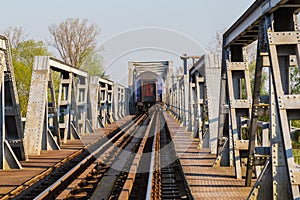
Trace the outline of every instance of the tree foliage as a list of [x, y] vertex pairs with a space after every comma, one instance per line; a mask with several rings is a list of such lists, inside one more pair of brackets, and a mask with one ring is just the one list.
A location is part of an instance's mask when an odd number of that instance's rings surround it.
[[97, 45], [96, 37], [100, 34], [100, 29], [94, 24], [88, 25], [88, 20], [84, 19], [80, 21], [77, 17], [76, 19], [73, 18], [69, 18], [57, 25], [56, 24], [49, 26], [49, 31], [53, 41], [49, 43], [53, 46], [53, 47], [57, 49], [61, 57], [65, 62], [74, 66], [81, 66], [87, 57], [96, 51]]
[[100, 54], [96, 53], [92, 53], [88, 55], [85, 60], [82, 64], [80, 68], [81, 69], [86, 71], [90, 74], [88, 75], [95, 76], [103, 77], [107, 78], [108, 77], [105, 73], [103, 66], [103, 58]]
[[41, 56], [50, 55], [46, 46], [42, 41], [34, 41], [33, 39], [29, 39], [19, 43], [18, 44], [15, 48], [12, 48], [13, 55], [12, 59], [13, 63], [17, 89], [19, 100], [21, 112], [21, 116], [25, 117], [27, 110], [28, 100], [30, 88], [32, 69], [33, 64], [34, 60], [34, 56]]
[[289, 68], [290, 72], [290, 93], [293, 94], [300, 94], [300, 80], [299, 71], [298, 67], [291, 67]]
[[[49, 26], [49, 32], [53, 39], [50, 45], [57, 49], [63, 61], [74, 66], [82, 67], [82, 69], [88, 71], [91, 75], [102, 76], [106, 76], [103, 71], [102, 62], [102, 57], [97, 52], [97, 42], [96, 37], [100, 34], [100, 29], [94, 24], [89, 25], [86, 19], [82, 20], [70, 18], [57, 25], [53, 25]], [[19, 98], [21, 110], [21, 116], [25, 116], [27, 111], [28, 100], [31, 80], [32, 68], [34, 60], [34, 56], [50, 56], [47, 46], [41, 41], [36, 41], [32, 39], [28, 40], [26, 38], [27, 36], [22, 27], [10, 27], [3, 31], [6, 36], [7, 36], [11, 43], [12, 59], [15, 75], [17, 90]], [[59, 80], [59, 77], [52, 77], [55, 79]]]
[[[256, 62], [257, 61], [253, 60], [249, 63], [248, 67], [249, 66], [250, 81], [252, 93], [253, 93], [254, 89], [255, 74]], [[266, 84], [268, 79], [268, 75], [266, 71], [263, 70], [262, 72], [261, 81], [260, 95], [263, 96], [268, 94], [267, 87], [266, 89]]]

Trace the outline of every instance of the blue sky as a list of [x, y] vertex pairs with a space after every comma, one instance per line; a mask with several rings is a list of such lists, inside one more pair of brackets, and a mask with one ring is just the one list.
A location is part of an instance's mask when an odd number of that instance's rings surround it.
[[[180, 65], [180, 61], [176, 60], [176, 54], [188, 53], [189, 54], [203, 54], [210, 44], [216, 31], [226, 28], [231, 26], [255, 0], [228, 0], [224, 1], [220, 0], [189, 0], [183, 1], [175, 0], [171, 1], [161, 0], [129, 0], [125, 1], [109, 0], [55, 0], [47, 1], [29, 0], [23, 1], [12, 0], [1, 2], [1, 15], [0, 31], [5, 29], [9, 26], [19, 27], [23, 27], [30, 38], [37, 40], [49, 40], [50, 36], [48, 30], [48, 26], [52, 24], [57, 24], [67, 18], [86, 18], [91, 23], [97, 24], [101, 29], [101, 33], [97, 39], [99, 46], [104, 45], [104, 66], [111, 65], [106, 68], [112, 75], [112, 79], [118, 79], [125, 84], [126, 80], [121, 81], [119, 76], [120, 72], [119, 68], [126, 69], [128, 60], [155, 60], [159, 59], [170, 60], [174, 60], [174, 65]], [[168, 50], [163, 53], [162, 50]]]

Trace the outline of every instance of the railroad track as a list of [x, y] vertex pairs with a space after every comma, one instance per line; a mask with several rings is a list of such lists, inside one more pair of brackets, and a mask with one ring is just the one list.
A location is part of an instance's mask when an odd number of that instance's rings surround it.
[[127, 136], [123, 136], [125, 131], [130, 131], [131, 128], [135, 126], [139, 123], [144, 119], [145, 115], [140, 115], [135, 117], [131, 122], [131, 120], [127, 122], [123, 125], [112, 131], [107, 135], [79, 150], [74, 153], [40, 174], [21, 185], [6, 195], [1, 198], [2, 199], [52, 199], [61, 188], [65, 186], [75, 178], [77, 173], [83, 172], [85, 168], [92, 164], [95, 160], [94, 156], [98, 156], [109, 148], [109, 143], [115, 143], [115, 141], [117, 146], [120, 138], [124, 138]]
[[[161, 113], [160, 118], [161, 118], [160, 123], [161, 130], [159, 140], [160, 151], [159, 158], [155, 164], [158, 166], [159, 170], [156, 175], [155, 179], [152, 179], [153, 186], [152, 189], [151, 194], [152, 199], [193, 199], [193, 197], [186, 181], [184, 173], [181, 165], [179, 160], [176, 155], [176, 151], [169, 132], [164, 118]], [[159, 181], [155, 180], [158, 179]]]
[[[131, 167], [127, 176], [120, 177], [120, 182], [123, 182], [123, 187], [120, 193], [113, 196], [107, 199], [120, 199], [118, 200], [130, 199], [193, 199], [191, 192], [185, 178], [179, 159], [177, 158], [175, 149], [170, 134], [166, 125], [165, 120], [161, 112], [161, 106], [155, 106], [152, 121], [148, 128], [149, 132], [146, 133], [141, 146], [137, 155], [134, 159], [134, 162]], [[117, 186], [121, 188], [122, 183]], [[138, 153], [142, 153], [142, 155]]]
[[23, 190], [16, 195], [10, 194], [8, 199], [12, 198], [17, 199], [123, 199], [193, 199], [180, 164], [175, 151], [174, 146], [171, 142], [171, 138], [159, 105], [156, 105], [147, 113], [138, 117], [133, 121], [111, 134], [106, 140], [102, 139], [92, 144], [77, 152], [50, 173], [42, 177], [28, 188], [18, 188]]

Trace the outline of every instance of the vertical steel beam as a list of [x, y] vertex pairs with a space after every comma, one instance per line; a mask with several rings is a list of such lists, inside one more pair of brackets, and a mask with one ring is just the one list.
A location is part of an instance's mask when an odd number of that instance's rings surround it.
[[122, 104], [123, 104], [122, 100], [123, 96], [122, 89], [118, 83], [114, 83], [113, 98], [113, 111], [114, 117], [116, 120], [120, 120], [118, 119], [122, 118], [121, 115]]
[[67, 140], [79, 139], [80, 137], [77, 130], [78, 126], [77, 115], [76, 117], [77, 112], [76, 97], [76, 93], [75, 95], [76, 90], [74, 82], [74, 77], [73, 73], [69, 72], [62, 72], [61, 75], [59, 90], [58, 103], [58, 107], [60, 119], [60, 129], [63, 130], [63, 143], [67, 143]]
[[107, 113], [108, 117], [108, 123], [112, 123], [114, 121], [113, 112], [112, 107], [113, 109], [113, 94], [114, 86], [113, 82], [109, 81], [108, 84], [107, 100], [107, 105], [108, 103], [107, 107], [108, 109]]
[[203, 138], [205, 130], [204, 128], [205, 124], [205, 120], [204, 105], [204, 100], [205, 102], [204, 95], [205, 91], [204, 90], [204, 83], [205, 79], [204, 77], [200, 75], [200, 76], [196, 77], [197, 93], [197, 108], [198, 118], [197, 125], [198, 131], [197, 129], [197, 134], [200, 140], [199, 145], [200, 148], [204, 148], [203, 144], [204, 142], [204, 138]]
[[128, 86], [129, 90], [127, 91], [130, 91], [130, 95], [128, 101], [129, 99], [129, 112], [130, 114], [134, 114], [135, 107], [134, 103], [135, 99], [134, 100], [135, 96], [135, 85], [134, 87], [135, 79], [135, 65], [134, 67], [133, 62], [129, 62], [128, 65]]
[[183, 111], [184, 117], [184, 121], [183, 125], [186, 127], [188, 127], [190, 122], [188, 119], [189, 107], [189, 75], [187, 74], [188, 75], [184, 75], [183, 79], [184, 83], [183, 90], [183, 99], [184, 107]]
[[81, 135], [85, 134], [88, 131], [86, 127], [87, 119], [87, 104], [88, 86], [88, 81], [87, 77], [78, 77], [78, 82], [75, 87], [77, 88], [76, 95], [76, 104], [78, 112], [78, 133]]
[[177, 119], [180, 120], [181, 120], [181, 93], [179, 81], [177, 76], [176, 86], [175, 88], [176, 100], [176, 107]]
[[55, 149], [55, 150], [59, 149], [59, 146], [56, 139], [55, 139], [48, 126], [48, 89], [50, 78], [50, 74], [49, 57], [35, 57], [31, 80], [30, 92], [29, 96], [28, 107], [26, 117], [26, 127], [24, 132], [25, 150], [26, 156], [33, 155], [39, 155], [41, 150]]
[[[28, 106], [26, 128], [24, 134], [26, 142], [26, 155], [38, 155], [41, 150], [55, 149], [59, 149], [60, 139], [65, 143], [70, 139], [76, 139], [80, 138], [79, 133], [83, 133], [85, 132], [87, 105], [87, 73], [73, 67], [54, 58], [43, 56], [35, 57], [32, 76]], [[57, 105], [56, 104], [56, 98], [52, 76], [51, 75], [54, 70], [60, 75], [60, 81]]]
[[[241, 179], [242, 175], [243, 162], [242, 151], [244, 151], [248, 148], [247, 134], [242, 134], [242, 117], [250, 118], [251, 103], [252, 105], [249, 71], [247, 64], [245, 60], [243, 45], [232, 45], [228, 48], [223, 47], [222, 68], [222, 73], [223, 81], [221, 81], [220, 113], [218, 155], [216, 163], [220, 162], [225, 157], [226, 163], [231, 163], [231, 154], [233, 150], [234, 165], [235, 166], [236, 178]], [[226, 127], [226, 114], [224, 111], [228, 101], [229, 113], [228, 117], [229, 123]], [[228, 136], [224, 137], [223, 130], [228, 130]], [[227, 149], [226, 158], [223, 151]], [[233, 145], [233, 149], [230, 147]]]
[[226, 61], [228, 57], [228, 51], [224, 48], [226, 41], [226, 39], [223, 35], [222, 61], [221, 64], [221, 74], [220, 89], [219, 110], [218, 133], [218, 144], [216, 162], [215, 160], [214, 166], [228, 166], [228, 165], [232, 166], [233, 162], [232, 164], [233, 159], [232, 158], [233, 154], [231, 146], [232, 146], [231, 137], [232, 137], [230, 125], [231, 121], [228, 108], [229, 107], [228, 103], [228, 89], [227, 72], [227, 68]]
[[256, 65], [255, 72], [254, 85], [253, 98], [252, 96], [253, 102], [252, 111], [250, 123], [249, 137], [248, 158], [247, 162], [246, 181], [246, 186], [251, 186], [253, 172], [255, 159], [254, 155], [255, 151], [256, 141], [258, 129], [258, 110], [260, 106], [260, 92], [262, 87], [261, 85], [263, 69], [263, 59], [261, 55], [266, 49], [263, 49], [265, 43], [264, 38], [265, 21], [263, 19], [260, 23], [259, 29], [259, 33], [257, 47]]
[[213, 154], [217, 154], [217, 149], [218, 135], [217, 137], [218, 129], [218, 125], [219, 103], [220, 95], [219, 91], [220, 91], [221, 68], [221, 59], [218, 55], [214, 55], [212, 54], [210, 55], [205, 55], [205, 85], [206, 97], [203, 98], [206, 99], [205, 105], [206, 103], [207, 105], [207, 114], [208, 122], [209, 128], [208, 126], [207, 134], [209, 138], [209, 144], [210, 152]]
[[194, 118], [195, 120], [194, 116], [195, 116], [194, 110], [195, 100], [194, 102], [195, 96], [194, 92], [195, 84], [192, 80], [192, 78], [190, 75], [189, 91], [189, 107], [190, 113], [189, 111], [189, 116], [188, 120], [190, 121], [189, 125], [188, 130], [193, 132], [195, 127], [195, 123]]
[[[280, 199], [300, 199], [299, 187], [300, 183], [299, 179], [300, 171], [295, 162], [292, 151], [291, 130], [290, 120], [296, 119], [299, 120], [300, 116], [299, 112], [300, 108], [300, 94], [290, 94], [289, 70], [294, 64], [293, 56], [296, 55], [296, 61], [299, 67], [300, 59], [300, 45], [299, 38], [300, 32], [298, 31], [294, 15], [297, 10], [293, 7], [290, 8], [286, 7], [277, 9], [272, 15], [266, 18], [267, 23], [265, 24], [263, 32], [266, 42], [267, 52], [269, 57], [270, 69], [270, 81], [269, 85], [270, 89], [270, 128], [271, 132], [270, 137], [270, 163], [265, 171], [271, 171], [271, 176], [268, 176], [267, 172], [262, 172], [261, 176], [265, 176], [269, 178], [256, 183], [255, 187], [249, 196], [249, 199], [261, 199], [265, 198]], [[267, 188], [264, 186], [270, 182], [273, 187]]]
[[95, 130], [99, 128], [99, 127], [103, 127], [103, 126], [102, 122], [99, 117], [100, 113], [99, 106], [100, 96], [99, 77], [95, 76], [91, 76], [89, 80], [89, 92], [90, 98], [89, 96], [90, 103], [89, 101], [90, 106], [90, 110], [89, 113], [90, 119], [92, 126], [93, 130]]
[[7, 38], [0, 35], [0, 91], [0, 97], [1, 101], [0, 116], [1, 120], [0, 121], [1, 125], [0, 126], [0, 169], [4, 169], [21, 168], [20, 161], [25, 159], [25, 153], [23, 139], [23, 129], [21, 120], [19, 103], [15, 81], [9, 42]]

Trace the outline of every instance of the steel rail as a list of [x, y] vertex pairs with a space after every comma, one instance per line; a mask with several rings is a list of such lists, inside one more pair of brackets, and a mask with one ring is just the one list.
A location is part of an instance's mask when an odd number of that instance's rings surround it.
[[159, 113], [156, 118], [157, 118], [156, 121], [155, 128], [154, 137], [152, 145], [151, 156], [150, 166], [148, 180], [147, 188], [146, 199], [149, 200], [151, 199], [152, 186], [153, 182], [153, 174], [155, 171], [155, 166], [156, 144], [157, 134], [160, 134], [159, 131], [160, 126], [158, 125], [160, 124]]
[[[120, 194], [118, 198], [120, 200], [129, 199], [129, 198], [131, 194], [132, 190], [136, 177], [136, 176], [140, 161], [142, 157], [143, 152], [146, 145], [147, 140], [149, 139], [148, 137], [151, 131], [151, 128], [156, 120], [155, 121], [155, 117], [151, 117], [150, 123], [149, 124], [146, 130], [145, 135], [142, 140], [139, 147], [138, 151], [135, 156], [134, 161], [131, 166], [130, 171], [129, 169], [129, 174], [125, 182]], [[157, 112], [152, 115], [154, 116], [158, 116]], [[157, 124], [156, 122], [155, 126]]]
[[124, 131], [128, 131], [132, 130], [134, 124], [138, 123], [138, 119], [137, 121], [133, 121], [128, 124], [127, 126], [122, 129], [111, 138], [102, 145], [97, 149], [93, 151], [90, 155], [85, 158], [70, 170], [64, 175], [55, 182], [41, 193], [33, 199], [36, 200], [43, 199], [47, 197], [50, 193], [60, 186], [63, 182], [76, 173], [78, 169], [79, 169], [84, 165], [90, 160], [94, 158], [101, 151], [106, 147], [107, 147], [111, 144], [113, 140], [120, 136]]
[[[65, 165], [70, 161], [81, 155], [83, 153], [94, 145], [99, 142], [104, 138], [102, 137], [100, 137], [100, 138], [83, 147], [80, 149], [79, 149], [70, 155], [58, 162], [53, 166], [52, 167], [47, 169], [31, 179], [25, 182], [11, 191], [7, 194], [4, 196], [0, 198], [3, 199], [9, 199], [14, 198], [21, 194], [24, 190], [25, 191], [36, 184], [43, 179], [48, 176], [56, 170], [57, 170]], [[128, 121], [118, 127], [120, 128], [119, 129], [123, 129], [132, 121]], [[108, 133], [110, 134], [118, 129], [115, 129], [112, 131]], [[137, 118], [133, 120], [135, 121], [139, 118]], [[110, 137], [110, 135], [107, 136]]]
[[[102, 164], [107, 163], [113, 160], [118, 157], [120, 153], [124, 148], [124, 147], [128, 145], [133, 136], [131, 135], [127, 138], [128, 134], [124, 134], [113, 144], [115, 145], [111, 146], [101, 155], [104, 158], [100, 159], [98, 158], [97, 160], [92, 162], [92, 164], [88, 166], [85, 170], [78, 175], [77, 176], [75, 180], [69, 184], [68, 185], [59, 195], [54, 198], [60, 200], [58, 199], [76, 198], [77, 193], [73, 195], [72, 192], [79, 188], [81, 188], [80, 185], [89, 175], [90, 174], [92, 174], [94, 169], [98, 166]], [[109, 168], [106, 164], [100, 171], [104, 168], [108, 170]], [[143, 121], [146, 117], [146, 115], [144, 115], [141, 119], [140, 121]], [[116, 145], [118, 147], [116, 151], [115, 150]], [[91, 181], [91, 179], [92, 175], [91, 177], [90, 175], [89, 181]], [[132, 132], [136, 132], [137, 129], [136, 129]], [[69, 197], [70, 194], [73, 197]]]

